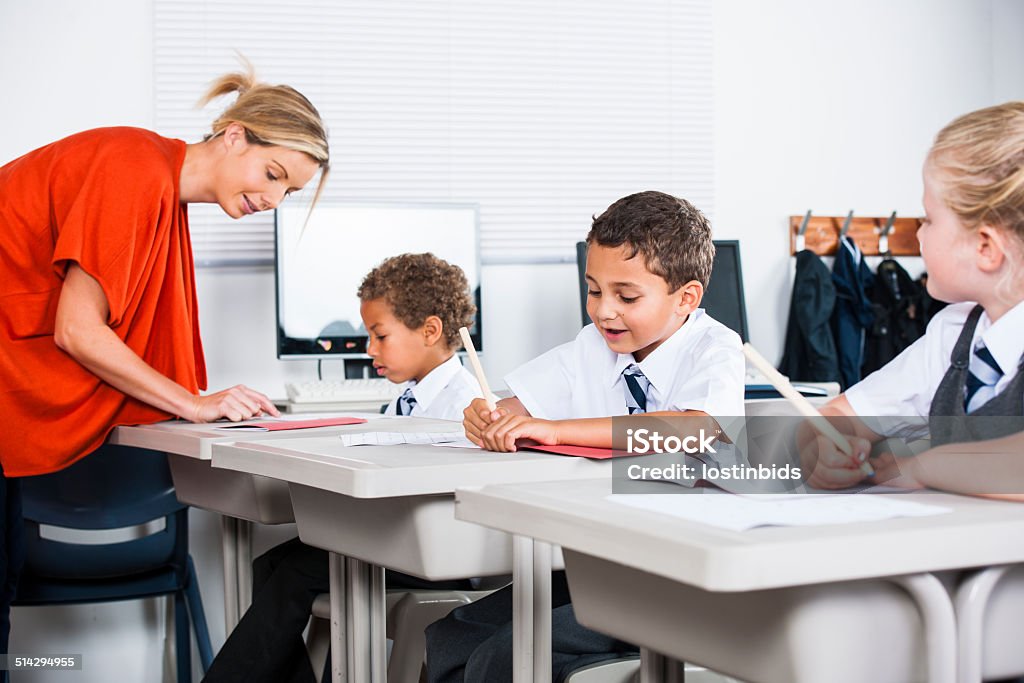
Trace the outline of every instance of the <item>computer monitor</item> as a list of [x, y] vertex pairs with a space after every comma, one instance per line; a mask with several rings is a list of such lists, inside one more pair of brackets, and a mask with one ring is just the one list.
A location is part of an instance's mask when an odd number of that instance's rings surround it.
[[[714, 243], [716, 250], [709, 286], [705, 291], [701, 306], [714, 318], [739, 334], [743, 342], [749, 341], [739, 245], [739, 240], [716, 240]], [[587, 244], [580, 241], [577, 245], [577, 260], [582, 318], [582, 322], [584, 326], [591, 322], [586, 310], [586, 301], [588, 288], [585, 277]]]
[[477, 205], [442, 203], [376, 204], [321, 201], [310, 214], [307, 207], [296, 204], [276, 210], [275, 228], [276, 249], [277, 355], [283, 359], [333, 358], [365, 358], [367, 334], [360, 317], [357, 290], [365, 275], [386, 258], [403, 253], [430, 252], [464, 270], [477, 307], [476, 323], [470, 333], [476, 348], [482, 351], [478, 213]]

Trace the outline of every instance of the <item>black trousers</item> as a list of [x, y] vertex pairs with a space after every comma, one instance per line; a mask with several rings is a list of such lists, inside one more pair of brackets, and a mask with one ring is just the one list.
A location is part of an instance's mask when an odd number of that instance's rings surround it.
[[[204, 679], [204, 683], [315, 683], [317, 679], [310, 663], [302, 633], [308, 622], [316, 595], [329, 591], [329, 564], [327, 551], [307, 546], [296, 538], [276, 546], [253, 562], [253, 602], [218, 653]], [[470, 589], [470, 581], [431, 582], [388, 570], [385, 583], [390, 588], [428, 589]]]
[[[3, 536], [2, 551], [0, 558], [0, 640], [1, 654], [9, 654], [9, 640], [11, 628], [10, 615], [11, 604], [15, 598], [17, 585], [25, 559], [25, 535], [22, 508], [20, 478], [6, 478], [0, 469], [0, 511], [4, 516], [3, 522], [0, 526], [0, 532]], [[6, 683], [10, 680], [8, 670], [0, 671], [0, 683]]]
[[[510, 683], [512, 679], [512, 586], [508, 586], [480, 600], [455, 609], [446, 617], [428, 627], [426, 633], [428, 683]], [[552, 676], [554, 683], [562, 683], [570, 673], [587, 665], [638, 653], [638, 647], [584, 627], [576, 621], [564, 572], [554, 572], [552, 576]]]

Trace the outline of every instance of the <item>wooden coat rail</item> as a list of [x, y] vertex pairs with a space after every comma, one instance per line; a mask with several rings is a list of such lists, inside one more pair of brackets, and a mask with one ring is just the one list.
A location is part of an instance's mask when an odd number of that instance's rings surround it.
[[[847, 216], [816, 216], [812, 215], [804, 232], [804, 247], [822, 256], [835, 254], [839, 243], [839, 232]], [[897, 217], [888, 236], [889, 253], [893, 256], [920, 256], [917, 230], [922, 220], [916, 217], [904, 218]], [[880, 255], [879, 237], [889, 218], [888, 216], [878, 217], [865, 217], [853, 216], [847, 235], [853, 239], [865, 255]], [[790, 254], [796, 253], [798, 231], [804, 219], [803, 215], [789, 217], [790, 243]]]

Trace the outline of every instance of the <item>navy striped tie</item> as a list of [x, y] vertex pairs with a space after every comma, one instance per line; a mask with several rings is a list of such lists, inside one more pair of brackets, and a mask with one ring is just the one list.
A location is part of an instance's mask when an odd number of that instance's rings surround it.
[[979, 345], [975, 350], [971, 360], [966, 381], [965, 408], [968, 414], [972, 413], [983, 406], [995, 396], [995, 388], [999, 380], [1003, 376], [1003, 372], [989, 350], [985, 346]]
[[398, 400], [396, 410], [397, 414], [405, 416], [411, 415], [413, 408], [417, 403], [417, 402], [412, 392], [412, 387], [408, 387], [403, 393]]
[[647, 393], [650, 383], [636, 364], [631, 364], [622, 373], [625, 381], [626, 389], [626, 404], [629, 414], [645, 413], [647, 409]]

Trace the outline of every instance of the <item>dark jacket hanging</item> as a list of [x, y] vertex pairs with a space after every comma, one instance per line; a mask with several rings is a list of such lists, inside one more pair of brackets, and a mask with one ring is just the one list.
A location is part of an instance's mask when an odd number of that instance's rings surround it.
[[831, 324], [837, 350], [842, 389], [845, 390], [860, 380], [864, 341], [864, 331], [872, 325], [874, 318], [869, 293], [874, 283], [874, 276], [868, 267], [860, 250], [851, 238], [844, 236], [840, 240], [833, 266], [832, 280], [836, 290], [836, 301], [831, 320]]
[[885, 259], [878, 266], [872, 294], [872, 304], [874, 311], [874, 324], [867, 329], [862, 374], [865, 376], [885, 365], [924, 334], [926, 324], [923, 305], [921, 288], [898, 262], [892, 259]]
[[836, 349], [829, 323], [835, 301], [835, 291], [830, 273], [819, 257], [810, 250], [804, 250], [796, 254], [796, 272], [793, 288], [783, 356], [779, 371], [795, 381], [840, 381]]

